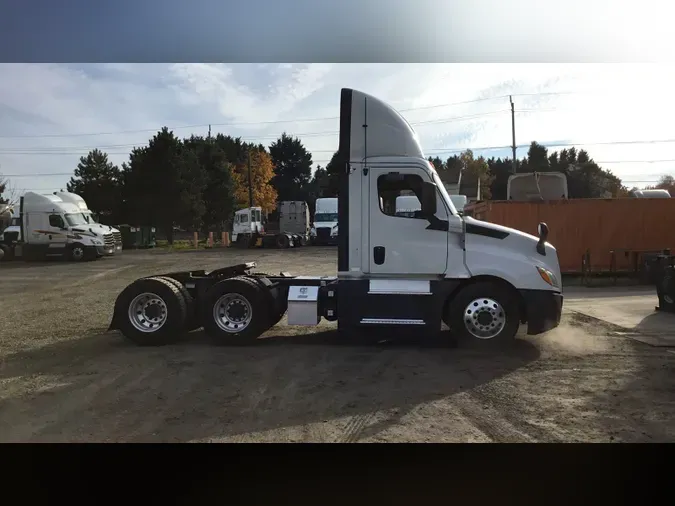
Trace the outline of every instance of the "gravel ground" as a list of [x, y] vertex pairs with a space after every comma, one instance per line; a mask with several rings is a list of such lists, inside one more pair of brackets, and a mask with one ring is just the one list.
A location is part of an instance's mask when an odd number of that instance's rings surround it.
[[0, 328], [0, 442], [96, 441], [125, 442], [203, 441], [450, 442], [529, 442], [592, 441], [661, 442], [674, 440], [673, 353], [612, 334], [604, 326], [575, 320], [572, 314], [565, 314], [561, 327], [543, 336], [521, 336], [511, 350], [497, 354], [458, 348], [424, 348], [405, 343], [353, 346], [339, 343], [332, 323], [323, 323], [319, 329], [290, 327], [283, 322], [265, 334], [258, 345], [242, 348], [214, 347], [199, 330], [180, 344], [150, 350], [127, 343], [118, 333], [106, 333], [116, 295], [130, 282], [140, 276], [190, 268], [212, 268], [255, 259], [260, 270], [271, 272], [287, 271], [304, 274], [335, 274], [335, 248], [306, 248], [297, 250], [244, 252], [235, 250], [191, 253], [132, 252], [82, 265], [58, 262], [45, 264], [1, 263], [2, 308]]

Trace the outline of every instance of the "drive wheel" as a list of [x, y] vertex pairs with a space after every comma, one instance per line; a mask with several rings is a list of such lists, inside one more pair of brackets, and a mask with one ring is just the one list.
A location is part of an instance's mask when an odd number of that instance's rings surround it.
[[213, 338], [216, 344], [243, 345], [252, 343], [264, 332], [268, 329], [270, 320], [263, 290], [256, 282], [243, 277], [236, 277], [221, 281], [210, 288], [206, 295], [206, 303], [204, 309], [203, 322], [206, 333]]
[[450, 303], [445, 320], [453, 334], [461, 341], [477, 347], [495, 347], [504, 345], [512, 342], [519, 329], [520, 319], [518, 300], [507, 288], [494, 283], [486, 282], [480, 282], [464, 287]]
[[126, 338], [141, 346], [160, 346], [175, 342], [185, 333], [186, 313], [186, 303], [181, 293], [176, 286], [163, 279], [155, 278], [147, 278], [138, 280], [127, 287], [119, 296], [115, 305], [115, 318], [118, 323], [118, 327]]
[[275, 239], [276, 245], [277, 248], [282, 249], [288, 248], [290, 246], [290, 242], [289, 237], [285, 234], [278, 234]]
[[161, 279], [170, 283], [178, 289], [186, 303], [186, 316], [185, 331], [190, 332], [199, 328], [202, 326], [200, 320], [199, 315], [196, 309], [196, 305], [192, 296], [184, 285], [174, 278], [162, 276], [156, 276], [151, 279]]

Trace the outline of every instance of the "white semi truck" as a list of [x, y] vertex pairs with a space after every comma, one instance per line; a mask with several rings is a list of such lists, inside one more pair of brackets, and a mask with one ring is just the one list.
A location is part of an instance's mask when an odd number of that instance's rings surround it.
[[[483, 346], [511, 342], [523, 322], [529, 334], [539, 334], [559, 325], [563, 299], [557, 250], [547, 242], [548, 227], [540, 222], [539, 238], [514, 229], [459, 216], [435, 169], [426, 159], [412, 127], [396, 110], [374, 97], [355, 90], [342, 89], [340, 115], [338, 218], [343, 231], [338, 240], [337, 276], [295, 276], [284, 272], [277, 275], [253, 272], [256, 263], [250, 262], [209, 271], [199, 270], [170, 273], [138, 279], [123, 290], [117, 298], [110, 328], [120, 330], [125, 337], [140, 345], [162, 345], [179, 339], [186, 331], [201, 327], [218, 343], [238, 344], [251, 343], [288, 313], [289, 325], [317, 325], [322, 318], [336, 322], [341, 334], [374, 327], [412, 330], [416, 336], [439, 336], [443, 320], [455, 336]], [[395, 216], [395, 198], [412, 191], [422, 204], [414, 218]]]
[[338, 198], [317, 198], [315, 205], [314, 222], [310, 230], [311, 242], [318, 245], [323, 244], [336, 244], [339, 236], [338, 233]]
[[122, 236], [120, 231], [112, 226], [100, 224], [92, 212], [88, 207], [86, 201], [79, 195], [74, 193], [61, 191], [59, 192], [54, 192], [55, 195], [65, 202], [71, 203], [77, 206], [83, 214], [89, 225], [93, 229], [100, 230], [102, 234], [107, 233], [112, 233], [114, 239], [115, 245], [114, 253], [121, 253], [122, 249]]
[[0, 247], [3, 251], [3, 261], [18, 258], [34, 260], [52, 257], [62, 257], [75, 261], [93, 260], [102, 256], [114, 254], [114, 239], [112, 234], [91, 227], [77, 206], [69, 202], [65, 202], [55, 195], [43, 195], [28, 191], [20, 200], [20, 213], [13, 223], [3, 231]]
[[309, 212], [306, 201], [281, 201], [278, 206], [279, 216], [278, 229], [272, 230], [272, 227], [267, 231], [262, 222], [262, 209], [258, 207], [252, 207], [239, 210], [235, 212], [232, 237], [233, 246], [249, 248], [259, 246], [270, 248], [285, 248], [303, 246], [307, 243], [309, 234]]

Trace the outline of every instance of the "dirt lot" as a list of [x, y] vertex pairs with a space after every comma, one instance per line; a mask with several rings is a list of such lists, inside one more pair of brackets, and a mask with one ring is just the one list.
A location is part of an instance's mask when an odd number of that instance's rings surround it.
[[190, 253], [134, 252], [88, 264], [1, 264], [2, 310], [0, 321], [0, 441], [323, 441], [346, 442], [520, 442], [597, 441], [658, 442], [675, 440], [674, 354], [664, 347], [653, 347], [617, 333], [600, 324], [565, 313], [563, 326], [546, 335], [532, 338], [523, 335], [511, 351], [499, 354], [451, 348], [422, 348], [402, 343], [357, 346], [340, 344], [331, 324], [323, 324], [319, 330], [285, 326], [284, 321], [267, 333], [258, 345], [244, 348], [214, 347], [200, 331], [192, 334], [182, 344], [149, 350], [126, 343], [118, 333], [106, 333], [115, 297], [131, 281], [140, 276], [188, 268], [210, 268], [255, 259], [262, 271], [275, 272], [282, 270], [305, 274], [335, 274], [335, 248], [306, 248], [301, 250], [240, 252], [232, 251]]

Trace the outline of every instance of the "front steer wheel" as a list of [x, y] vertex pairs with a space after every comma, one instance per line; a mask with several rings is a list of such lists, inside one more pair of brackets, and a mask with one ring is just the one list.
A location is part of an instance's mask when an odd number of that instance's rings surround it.
[[211, 287], [206, 295], [202, 318], [204, 329], [216, 344], [243, 345], [252, 343], [264, 332], [270, 327], [269, 309], [262, 288], [254, 281], [245, 277], [236, 277], [221, 281]]
[[184, 335], [187, 313], [186, 302], [178, 288], [173, 284], [161, 278], [146, 278], [135, 281], [121, 292], [115, 304], [115, 313], [114, 317], [115, 327], [120, 330], [125, 337], [138, 345], [145, 346], [159, 346], [174, 343]]
[[496, 347], [511, 343], [518, 331], [521, 318], [518, 301], [518, 294], [509, 289], [496, 283], [486, 282], [480, 282], [465, 286], [450, 303], [445, 318], [451, 332], [461, 341], [477, 347]]
[[90, 247], [86, 247], [80, 243], [75, 243], [70, 246], [68, 253], [68, 258], [70, 261], [77, 262], [90, 261], [96, 258], [96, 250]]

